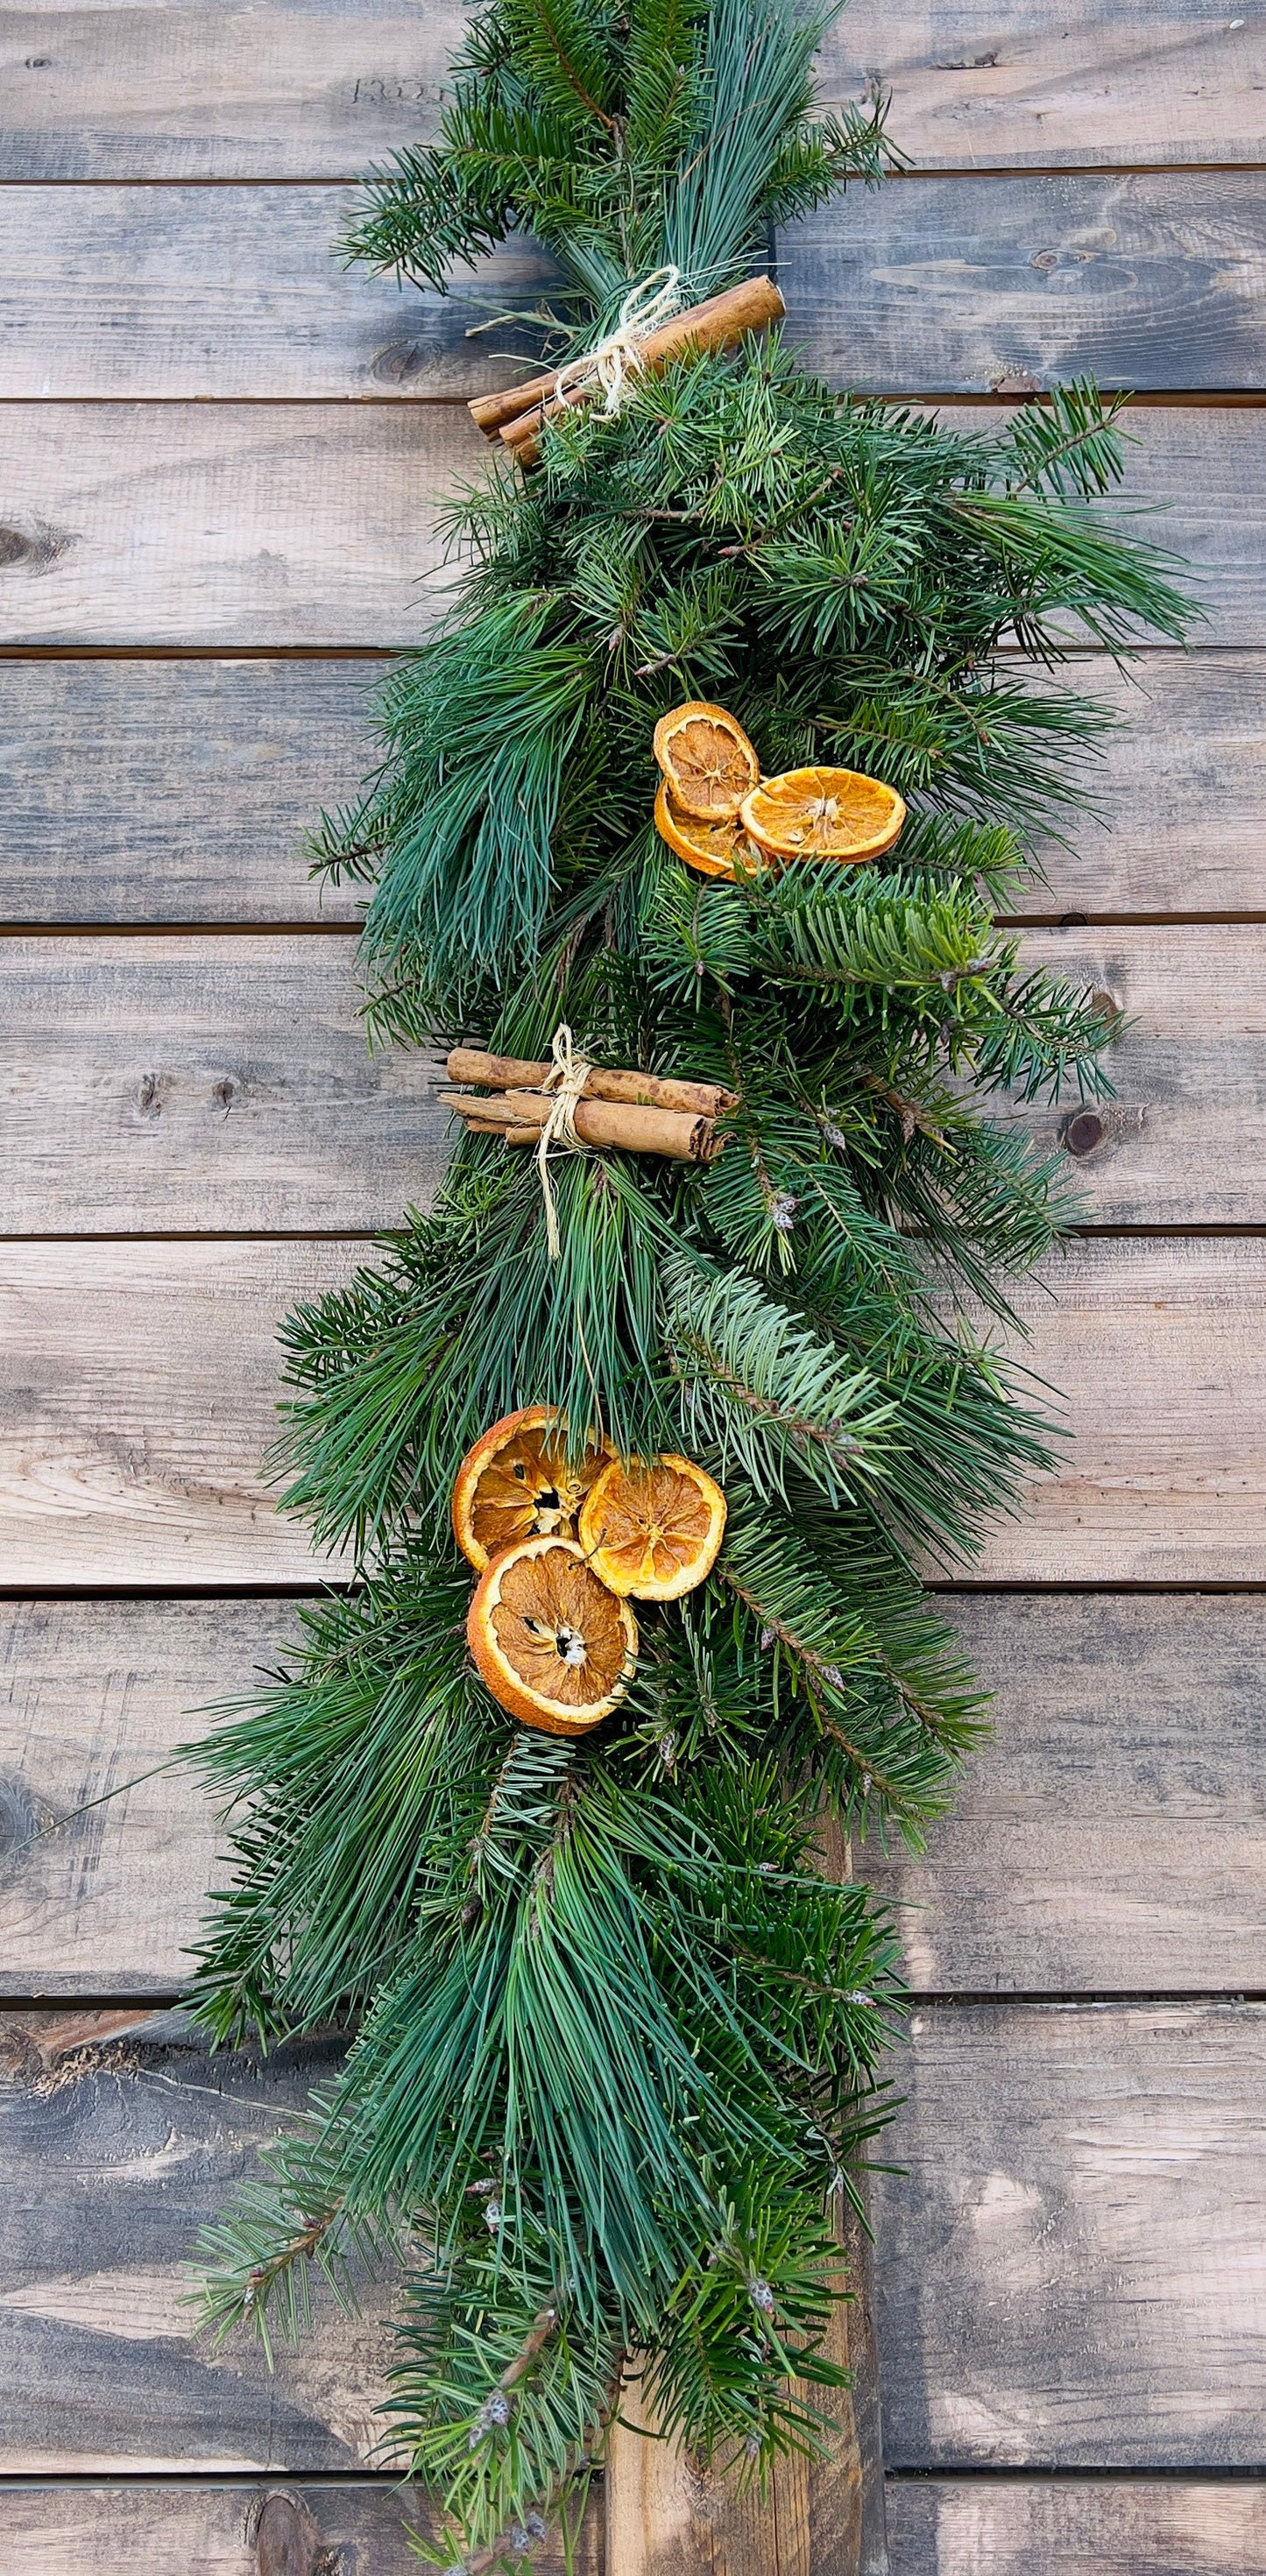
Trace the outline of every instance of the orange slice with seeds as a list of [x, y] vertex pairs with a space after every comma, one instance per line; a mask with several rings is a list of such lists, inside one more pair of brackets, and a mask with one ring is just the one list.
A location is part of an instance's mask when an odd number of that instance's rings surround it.
[[518, 1410], [494, 1424], [468, 1452], [455, 1479], [451, 1503], [453, 1531], [459, 1549], [480, 1572], [498, 1551], [529, 1536], [573, 1536], [580, 1507], [595, 1478], [614, 1453], [608, 1441], [589, 1442], [577, 1465], [568, 1461], [566, 1436], [548, 1407], [536, 1406]]
[[595, 1575], [615, 1594], [659, 1602], [679, 1598], [702, 1582], [716, 1559], [725, 1529], [726, 1503], [721, 1489], [700, 1466], [682, 1457], [667, 1454], [652, 1465], [635, 1458], [626, 1469], [617, 1459], [597, 1477], [581, 1510], [578, 1533], [582, 1549]]
[[745, 795], [758, 784], [760, 771], [756, 753], [744, 730], [726, 710], [710, 702], [689, 701], [660, 718], [654, 733], [654, 753], [680, 812], [713, 823], [736, 818]]
[[897, 842], [907, 810], [899, 793], [881, 781], [841, 768], [808, 766], [760, 781], [742, 800], [741, 819], [750, 837], [772, 856], [856, 863], [882, 855]]
[[654, 812], [655, 827], [668, 846], [689, 865], [704, 875], [733, 880], [736, 857], [750, 869], [762, 862], [764, 854], [757, 849], [738, 820], [730, 818], [710, 822], [684, 812], [675, 805], [666, 779], [661, 780], [656, 796]]
[[467, 1639], [476, 1667], [493, 1697], [520, 1723], [557, 1735], [583, 1735], [617, 1707], [636, 1664], [639, 1640], [635, 1616], [588, 1565], [581, 1547], [572, 1539], [539, 1535], [519, 1542], [491, 1560], [478, 1583], [468, 1612]]

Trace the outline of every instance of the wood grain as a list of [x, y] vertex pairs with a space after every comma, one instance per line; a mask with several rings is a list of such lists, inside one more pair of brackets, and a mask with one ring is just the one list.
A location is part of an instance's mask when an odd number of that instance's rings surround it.
[[347, 1279], [357, 1256], [350, 1247], [327, 1243], [11, 1245], [0, 1266], [0, 1581], [19, 1587], [119, 1585], [143, 1589], [171, 1584], [310, 1581], [317, 1570], [298, 1526], [278, 1516], [259, 1462], [276, 1433], [277, 1323], [293, 1302]]
[[289, 1604], [222, 1598], [147, 1602], [24, 1602], [0, 1609], [0, 1994], [42, 1998], [90, 1993], [140, 1997], [180, 1989], [191, 1974], [187, 1947], [196, 1937], [223, 1840], [212, 1806], [189, 1770], [165, 1770], [176, 1745], [205, 1731], [212, 1706], [250, 1690], [258, 1672], [275, 1668], [299, 1633]]
[[1266, 1705], [1266, 1604], [1257, 1595], [1013, 1594], [946, 1602], [981, 1683], [994, 1692], [992, 1737], [971, 1756], [952, 1811], [933, 1827], [922, 1855], [862, 1845], [857, 1868], [896, 1907], [907, 1976], [916, 1990], [1078, 1993], [1266, 1990], [1266, 1818], [1259, 1750]]
[[7, 2185], [0, 2220], [0, 2362], [6, 2394], [0, 2460], [7, 2475], [108, 2469], [312, 2470], [363, 2466], [383, 2430], [374, 2413], [390, 2343], [385, 2293], [378, 2289], [356, 2321], [323, 2315], [322, 2330], [292, 2356], [280, 2357], [274, 2380], [249, 2338], [209, 2351], [182, 2296], [197, 2229], [214, 2216], [267, 2141], [282, 2134], [334, 2061], [328, 2045], [288, 2051], [273, 2060], [211, 2055], [166, 2018], [153, 2025], [141, 2014], [5, 2016], [0, 2028], [7, 2077], [0, 2085], [0, 2131]]
[[[257, 2576], [255, 2533], [264, 2499], [278, 2490], [275, 2484], [209, 2481], [180, 2485], [155, 2483], [33, 2484], [8, 2489], [0, 2538], [0, 2576], [101, 2576], [104, 2569], [147, 2576]], [[418, 2560], [409, 2544], [409, 2531], [425, 2526], [416, 2503], [394, 2486], [346, 2479], [289, 2482], [279, 2491], [294, 2498], [316, 2524], [340, 2576], [416, 2576]], [[555, 2574], [562, 2562], [553, 2549], [536, 2563]], [[594, 2560], [582, 2561], [589, 2576]]]
[[990, 2480], [890, 2480], [888, 2510], [892, 2576], [1156, 2576], [1257, 2576], [1266, 2561], [1266, 2490], [1256, 2481], [1106, 2480]]
[[407, 644], [423, 634], [445, 588], [435, 506], [455, 477], [478, 463], [482, 445], [464, 409], [426, 406], [49, 405], [0, 406], [0, 640], [38, 644], [199, 645]]
[[[970, 1759], [952, 1812], [933, 1828], [923, 1855], [863, 1846], [856, 1865], [898, 1912], [908, 1977], [916, 1990], [1100, 1992], [1266, 1989], [1266, 1841], [1258, 1755], [1266, 1692], [1266, 1608], [1257, 1596], [1099, 1594], [959, 1597], [947, 1605], [983, 1684], [996, 1692], [993, 1736]], [[162, 1770], [176, 1744], [200, 1733], [214, 1704], [249, 1690], [257, 1672], [277, 1668], [299, 1635], [289, 1604], [226, 1597], [209, 1600], [21, 1602], [0, 1605], [0, 1990], [12, 1997], [172, 1993], [183, 1985], [219, 1846], [218, 1828], [191, 1774]]]
[[13, 179], [353, 177], [372, 163], [436, 132], [439, 86], [463, 32], [465, 13], [455, 0], [431, 0], [423, 12], [390, 0], [272, 0], [260, 11], [227, 10], [212, 0], [156, 0], [156, 5], [122, 5], [112, 0], [30, 0], [7, 13], [3, 43], [4, 88], [3, 167]]
[[[11, 923], [352, 921], [357, 890], [312, 884], [300, 843], [319, 811], [346, 802], [373, 762], [370, 700], [377, 666], [360, 660], [0, 660], [0, 916]], [[1069, 680], [1119, 712], [1120, 726], [1092, 777], [1099, 813], [1073, 822], [1073, 848], [1043, 847], [1044, 880], [1031, 886], [1022, 908], [1033, 915], [1266, 911], [1266, 655], [1202, 651], [1146, 653], [1124, 673], [1101, 655], [1080, 658]]]
[[[0, 944], [0, 1093], [6, 1104], [5, 1234], [371, 1229], [396, 1223], [402, 1206], [430, 1203], [452, 1138], [441, 1060], [405, 1049], [370, 1055], [359, 1020], [355, 959], [348, 941], [289, 936], [7, 939]], [[1225, 924], [1195, 928], [1046, 929], [1025, 936], [1020, 963], [1065, 977], [1074, 988], [1111, 993], [1127, 1023], [1108, 1059], [1115, 1099], [1014, 1110], [1042, 1152], [1064, 1153], [1089, 1224], [1266, 1223], [1266, 926]]]
[[1116, 1097], [1093, 1104], [1080, 1102], [1074, 1089], [1060, 1105], [1011, 1109], [1007, 1116], [1030, 1133], [1041, 1151], [1064, 1154], [1090, 1225], [1266, 1223], [1266, 928], [1225, 924], [1216, 927], [1118, 928], [1091, 934], [1074, 927], [1027, 933], [1021, 946], [1020, 967], [1053, 973], [1080, 991], [1110, 994], [1124, 1016], [1123, 1031], [1104, 1059]]
[[825, 41], [819, 76], [826, 96], [863, 99], [877, 88], [892, 91], [892, 135], [920, 165], [944, 167], [1261, 161], [1261, 123], [1254, 103], [1266, 78], [1266, 32], [1259, 17], [1228, 12], [1214, 0], [990, 0], [912, 0], [898, 12], [876, 0], [854, 0]]
[[[463, 22], [452, 0], [407, 13], [397, 0], [275, 0], [250, 14], [215, 8], [209, 0], [28, 2], [5, 19], [3, 167], [14, 178], [349, 177], [394, 150], [434, 135], [440, 84]], [[915, 0], [898, 14], [875, 0], [854, 0], [822, 54], [823, 93], [836, 100], [893, 90], [892, 133], [917, 163], [938, 167], [1261, 160], [1261, 130], [1254, 106], [1266, 73], [1261, 21], [1251, 14], [1239, 23], [1213, 0], [998, 0]]]
[[[1266, 381], [1266, 205], [1256, 173], [1165, 171], [1003, 179], [931, 178], [847, 197], [781, 236], [778, 259], [791, 336], [832, 379], [874, 391], [972, 393], [1023, 383], [1035, 388], [1086, 373], [1140, 390], [1248, 390]], [[518, 243], [456, 278], [446, 298], [345, 267], [335, 248], [352, 200], [331, 188], [101, 187], [8, 187], [0, 203], [7, 271], [0, 297], [0, 399], [463, 398], [522, 378], [500, 349], [527, 343], [515, 325], [471, 341], [467, 326], [487, 323], [493, 300], [530, 307], [553, 272], [541, 254]]]
[[886, 2144], [903, 2173], [876, 2179], [877, 2283], [886, 2454], [890, 2466], [1257, 2467], [1266, 2423], [1260, 2247], [1266, 2189], [1266, 2128], [1262, 2083], [1266, 2007], [1232, 2002], [1199, 2006], [922, 2006], [913, 2017], [908, 2055], [896, 2071], [906, 2100]]
[[452, 1129], [435, 1096], [444, 1061], [414, 1050], [369, 1051], [360, 1018], [353, 943], [343, 939], [249, 935], [240, 937], [12, 938], [0, 942], [0, 1087], [6, 1114], [5, 1232], [371, 1231], [397, 1222], [404, 1206], [429, 1204], [444, 1166]]
[[[453, 576], [441, 563], [437, 503], [481, 464], [482, 446], [463, 406], [86, 405], [52, 403], [0, 406], [0, 643], [247, 646], [368, 644], [393, 649], [420, 637]], [[1266, 450], [1255, 409], [1142, 409], [1134, 415], [1128, 507], [1132, 525], [1199, 567], [1199, 595], [1209, 619], [1200, 640], [1221, 644], [1266, 644], [1262, 573], [1266, 558]], [[944, 405], [946, 424], [976, 431], [992, 412]]]
[[310, 879], [301, 840], [323, 810], [348, 802], [374, 761], [368, 696], [380, 669], [372, 660], [122, 661], [0, 660], [0, 917], [9, 922], [145, 923], [354, 921], [359, 907], [354, 887], [326, 887]]
[[460, 398], [522, 380], [526, 371], [493, 352], [526, 344], [521, 328], [467, 338], [470, 325], [485, 326], [496, 303], [531, 308], [554, 269], [526, 240], [504, 246], [476, 269], [458, 270], [444, 297], [346, 263], [336, 247], [353, 211], [351, 191], [326, 187], [108, 187], [6, 187], [0, 206], [5, 271], [0, 290], [0, 399]]
[[1256, 173], [1164, 171], [991, 179], [927, 178], [891, 185], [875, 196], [851, 194], [779, 237], [779, 274], [794, 339], [831, 380], [878, 392], [1032, 390], [1083, 375], [1135, 390], [1246, 390], [1261, 387], [1266, 369], [1266, 202]]
[[[276, 1321], [295, 1300], [345, 1279], [357, 1255], [336, 1243], [62, 1243], [10, 1244], [0, 1257], [0, 1583], [9, 1587], [285, 1584], [313, 1573], [299, 1530], [274, 1515], [257, 1463], [275, 1431]], [[1026, 1582], [1252, 1582], [1266, 1580], [1266, 1406], [1258, 1360], [1266, 1311], [1266, 1245], [1257, 1240], [1103, 1240], [1074, 1243], [1040, 1283], [1021, 1287], [1014, 1302], [1032, 1330], [1023, 1362], [1043, 1384], [1064, 1390], [1071, 1439], [1058, 1476], [1037, 1486], [1022, 1519], [997, 1527], [972, 1579]]]

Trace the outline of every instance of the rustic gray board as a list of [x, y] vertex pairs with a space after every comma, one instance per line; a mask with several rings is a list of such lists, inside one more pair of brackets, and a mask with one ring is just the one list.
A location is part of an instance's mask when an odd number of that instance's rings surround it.
[[[1266, 1989], [1266, 1835], [1259, 1749], [1266, 1689], [1266, 1606], [1257, 1595], [962, 1596], [944, 1604], [993, 1703], [994, 1734], [968, 1761], [952, 1810], [931, 1829], [923, 1855], [863, 1845], [854, 1865], [896, 1909], [907, 1974], [915, 1990], [1102, 1992]], [[224, 1836], [194, 1773], [165, 1769], [174, 1747], [210, 1726], [212, 1707], [251, 1692], [258, 1675], [285, 1662], [301, 1631], [289, 1602], [220, 1599], [7, 1603], [0, 1607], [0, 1993], [13, 1998], [169, 1994], [182, 1987]]]
[[93, 189], [7, 186], [0, 203], [5, 272], [0, 287], [0, 399], [369, 398], [467, 397], [539, 370], [518, 369], [494, 351], [532, 346], [522, 328], [487, 333], [488, 318], [500, 308], [532, 307], [555, 270], [536, 248], [520, 240], [455, 276], [445, 297], [347, 264], [337, 246], [356, 202], [351, 191], [326, 187], [97, 187]]
[[[48, 0], [9, 12], [4, 28], [5, 116], [0, 136], [4, 170], [14, 178], [345, 177], [436, 131], [439, 87], [464, 21], [452, 0], [409, 12], [396, 0], [274, 0], [246, 15], [200, 0], [142, 0], [124, 11], [83, 0]], [[853, 0], [822, 54], [821, 84], [828, 99], [867, 98], [875, 86], [893, 90], [893, 134], [918, 163], [939, 166], [1170, 161], [1256, 162], [1263, 156], [1257, 102], [1266, 73], [1262, 21], [1255, 13], [1238, 18], [1214, 0], [914, 0], [898, 13], [882, 0]]]
[[904, 2172], [875, 2183], [876, 2269], [886, 2458], [890, 2467], [1259, 2467], [1266, 2438], [1266, 2359], [1262, 2336], [1260, 2241], [1266, 2206], [1266, 2006], [1231, 2002], [1202, 2005], [920, 2005], [896, 2079], [907, 2100], [885, 2144]]
[[1014, 1593], [944, 1601], [981, 1684], [993, 1692], [992, 1735], [971, 1755], [952, 1808], [930, 1831], [922, 1854], [867, 1842], [855, 1852], [855, 1866], [896, 1909], [907, 1975], [916, 1990], [1079, 1993], [1266, 1990], [1266, 1806], [1259, 1758], [1266, 1710], [1266, 1603], [1258, 1595]]
[[913, 179], [869, 195], [860, 190], [779, 236], [779, 272], [793, 340], [833, 383], [884, 393], [1031, 391], [1089, 374], [1108, 386], [1139, 390], [1255, 390], [1266, 378], [1266, 199], [1258, 173], [1164, 173]]
[[[832, 382], [888, 393], [965, 392], [1041, 386], [1086, 373], [1133, 389], [1252, 390], [1266, 379], [1266, 201], [1258, 174], [1180, 171], [912, 180], [850, 195], [779, 235], [777, 256], [791, 339]], [[6, 187], [0, 206], [6, 276], [0, 290], [0, 399], [428, 399], [471, 395], [517, 378], [504, 350], [532, 350], [531, 336], [514, 324], [486, 330], [497, 310], [531, 308], [553, 274], [549, 261], [521, 242], [456, 275], [446, 297], [346, 266], [336, 247], [355, 200], [331, 187], [101, 187]]]
[[446, 1160], [453, 1120], [434, 1098], [441, 1059], [401, 1047], [370, 1052], [361, 1020], [353, 943], [342, 937], [250, 935], [20, 938], [0, 940], [0, 1094], [6, 1101], [5, 1233], [369, 1231], [399, 1222], [406, 1207], [429, 1204]]
[[[359, 991], [351, 941], [292, 934], [13, 937], [0, 941], [0, 1094], [6, 1101], [6, 1187], [0, 1235], [364, 1230], [397, 1225], [406, 1206], [430, 1204], [452, 1137], [452, 1119], [434, 1098], [440, 1060], [402, 1047], [369, 1052], [358, 1015]], [[1022, 941], [1019, 963], [1111, 997], [1122, 1016], [1122, 1033], [1104, 1060], [1115, 1097], [1083, 1104], [1074, 1081], [1057, 1105], [997, 1110], [1025, 1126], [1042, 1152], [1060, 1156], [1087, 1224], [1266, 1224], [1266, 925], [1033, 930]]]
[[[353, 922], [359, 890], [312, 882], [300, 844], [321, 809], [349, 803], [374, 760], [369, 699], [380, 668], [374, 660], [0, 660], [0, 920], [15, 923]], [[1045, 877], [1021, 899], [1026, 914], [1266, 913], [1266, 657], [1249, 651], [1146, 652], [1122, 674], [1102, 655], [1080, 658], [1065, 680], [1117, 709], [1121, 726], [1088, 774], [1097, 812], [1071, 818], [1068, 849], [1049, 843], [1042, 852]]]
[[0, 639], [47, 644], [277, 646], [346, 644], [396, 647], [421, 638], [448, 588], [438, 517], [446, 486], [478, 463], [482, 445], [463, 406], [299, 406], [260, 402], [237, 405], [0, 405]]
[[[346, 1280], [359, 1248], [338, 1242], [144, 1241], [11, 1243], [0, 1252], [0, 1586], [14, 1588], [284, 1585], [319, 1573], [296, 1524], [276, 1516], [258, 1461], [276, 1432], [277, 1322], [293, 1303]], [[971, 1579], [1022, 1582], [1266, 1581], [1266, 1394], [1259, 1362], [1266, 1311], [1266, 1245], [1259, 1240], [1089, 1238], [1067, 1248], [1044, 1281], [1022, 1284], [1014, 1303], [1031, 1330], [1022, 1361], [1044, 1387], [1063, 1390], [1069, 1439], [1056, 1477], [1037, 1486], [1022, 1517], [996, 1526]]]
[[248, 2336], [213, 2353], [184, 2298], [197, 2230], [215, 2216], [267, 2141], [288, 2133], [309, 2092], [338, 2062], [330, 2046], [311, 2045], [270, 2058], [213, 2056], [178, 2032], [118, 2014], [3, 2017], [0, 2137], [6, 2185], [0, 2216], [0, 2374], [5, 2391], [0, 2466], [10, 2476], [101, 2469], [313, 2470], [363, 2467], [385, 2430], [373, 2413], [391, 2340], [381, 2287], [353, 2323], [327, 2311], [320, 2331], [270, 2374]]
[[[0, 404], [0, 644], [263, 647], [410, 644], [425, 632], [453, 577], [443, 564], [443, 502], [479, 465], [483, 446], [462, 405], [298, 404]], [[1262, 572], [1266, 556], [1266, 449], [1256, 408], [1138, 409], [1125, 508], [1130, 526], [1197, 565], [1207, 621], [1198, 640], [1222, 645], [1266, 643]], [[993, 406], [942, 406], [947, 426], [970, 434], [1010, 416]]]
[[1266, 2561], [1266, 2484], [1248, 2481], [1157, 2479], [1025, 2481], [986, 2479], [889, 2480], [887, 2506], [891, 2576], [1258, 2576]]
[[[291, 2498], [315, 2525], [329, 2553], [317, 2576], [417, 2576], [418, 2560], [408, 2535], [426, 2524], [416, 2499], [403, 2494], [397, 2485], [345, 2479], [254, 2482], [214, 2480], [176, 2484], [125, 2481], [112, 2484], [27, 2484], [5, 2488], [0, 2516], [0, 2576], [237, 2576], [257, 2576], [256, 2533], [263, 2502], [278, 2491]], [[601, 2565], [601, 2511], [590, 2515], [576, 2563], [576, 2576], [598, 2576]], [[533, 2560], [543, 2576], [565, 2576], [562, 2549], [554, 2538]]]

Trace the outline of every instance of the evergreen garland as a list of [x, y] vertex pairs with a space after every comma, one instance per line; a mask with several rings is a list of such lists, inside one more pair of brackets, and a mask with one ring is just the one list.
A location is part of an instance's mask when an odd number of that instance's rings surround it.
[[[1093, 510], [1122, 471], [1118, 405], [1080, 383], [978, 435], [825, 389], [777, 336], [635, 379], [616, 415], [580, 408], [547, 425], [537, 471], [502, 460], [451, 514], [464, 574], [452, 613], [381, 691], [382, 766], [358, 806], [324, 824], [318, 864], [366, 884], [366, 1012], [375, 1038], [543, 1055], [562, 1020], [593, 1059], [722, 1083], [737, 1095], [724, 1152], [706, 1170], [606, 1153], [556, 1164], [562, 1257], [550, 1261], [535, 1167], [491, 1137], [463, 1136], [430, 1215], [414, 1215], [349, 1286], [295, 1312], [285, 1329], [287, 1503], [353, 1556], [358, 1586], [307, 1611], [294, 1664], [197, 1751], [233, 1811], [231, 1876], [199, 1956], [196, 2008], [217, 2039], [277, 2041], [338, 2017], [360, 2023], [344, 2072], [208, 2241], [213, 2322], [299, 2332], [314, 2267], [348, 2300], [364, 2270], [394, 2255], [408, 2280], [390, 2419], [449, 2522], [435, 2564], [516, 2568], [556, 2514], [573, 2530], [626, 2372], [700, 2461], [751, 2475], [825, 2437], [812, 2392], [841, 2378], [823, 2343], [842, 2279], [837, 2218], [888, 2105], [881, 2060], [902, 2001], [894, 1934], [865, 1891], [821, 1875], [822, 1812], [914, 1843], [943, 1806], [983, 1705], [916, 1569], [960, 1566], [1051, 1453], [1034, 1396], [989, 1347], [988, 1326], [1069, 1219], [1058, 1168], [981, 1101], [1102, 1095], [1108, 1027], [1095, 1000], [1024, 966], [994, 916], [1014, 899], [1036, 829], [1074, 811], [1107, 716], [1049, 674], [1079, 644], [1121, 651], [1145, 627], [1176, 639], [1188, 614], [1158, 555]], [[538, 365], [594, 345], [634, 283], [670, 260], [687, 299], [713, 294], [767, 261], [770, 230], [885, 166], [883, 113], [814, 117], [810, 66], [825, 25], [781, 0], [495, 0], [472, 21], [438, 142], [373, 183], [347, 248], [444, 293], [453, 268], [522, 229], [553, 255], [558, 281], [529, 322]], [[641, 1657], [621, 1715], [579, 1743], [511, 1727], [466, 1656], [469, 1575], [448, 1534], [448, 1497], [461, 1456], [497, 1416], [527, 1403], [636, 1455], [687, 1452], [726, 1489], [727, 1539], [704, 1587], [641, 1618]], [[656, 718], [687, 697], [723, 698], [773, 769], [843, 763], [891, 782], [911, 807], [900, 849], [878, 864], [702, 880], [652, 830]]]

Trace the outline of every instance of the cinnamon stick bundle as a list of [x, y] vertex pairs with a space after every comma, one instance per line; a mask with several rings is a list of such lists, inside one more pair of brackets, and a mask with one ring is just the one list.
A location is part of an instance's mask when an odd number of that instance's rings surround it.
[[[713, 1118], [736, 1105], [736, 1095], [721, 1086], [658, 1076], [635, 1070], [607, 1069], [593, 1066], [586, 1077], [584, 1098], [652, 1107]], [[549, 1062], [500, 1057], [472, 1049], [456, 1048], [448, 1055], [446, 1070], [451, 1082], [481, 1086], [500, 1092], [540, 1089], [551, 1069]], [[484, 1103], [483, 1108], [494, 1109], [496, 1103]]]
[[[587, 1144], [695, 1162], [709, 1162], [720, 1148], [711, 1117], [649, 1106], [582, 1097], [572, 1114], [576, 1134]], [[462, 1092], [440, 1092], [440, 1101], [464, 1117], [475, 1131], [507, 1133], [513, 1141], [536, 1141], [557, 1103], [554, 1094], [513, 1089], [483, 1099]]]
[[[734, 345], [743, 335], [785, 315], [785, 305], [778, 287], [768, 276], [745, 281], [671, 317], [638, 342], [644, 368], [656, 374], [670, 358], [689, 349], [719, 351]], [[596, 383], [574, 385], [562, 401], [554, 393], [557, 369], [505, 392], [475, 399], [467, 405], [473, 419], [487, 437], [502, 440], [525, 466], [536, 461], [542, 422], [562, 410], [590, 402], [598, 388]]]

